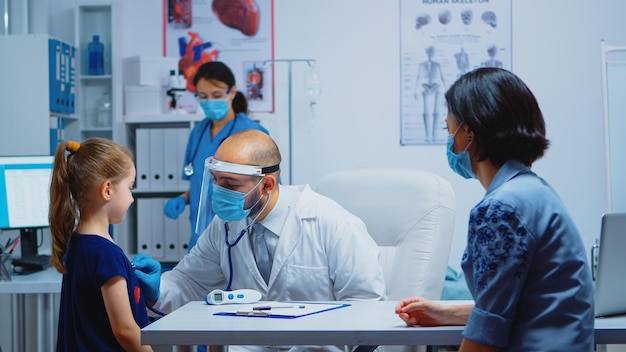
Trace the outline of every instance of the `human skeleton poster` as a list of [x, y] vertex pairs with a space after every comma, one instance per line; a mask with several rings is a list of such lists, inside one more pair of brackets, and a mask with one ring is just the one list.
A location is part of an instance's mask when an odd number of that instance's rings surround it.
[[400, 23], [401, 115], [400, 120], [401, 138], [400, 145], [442, 144], [446, 142], [445, 120], [447, 113], [444, 96], [446, 91], [462, 74], [479, 67], [500, 67], [511, 71], [511, 0], [400, 0]]

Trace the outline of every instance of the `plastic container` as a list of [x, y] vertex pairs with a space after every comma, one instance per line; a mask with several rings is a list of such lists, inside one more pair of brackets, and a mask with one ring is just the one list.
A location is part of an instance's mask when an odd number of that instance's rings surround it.
[[88, 74], [91, 75], [104, 75], [104, 44], [100, 42], [99, 35], [93, 35], [93, 41], [88, 44], [88, 55], [89, 59]]
[[112, 127], [112, 108], [111, 97], [109, 93], [105, 92], [102, 96], [98, 102], [97, 113], [97, 118], [96, 123], [97, 127]]

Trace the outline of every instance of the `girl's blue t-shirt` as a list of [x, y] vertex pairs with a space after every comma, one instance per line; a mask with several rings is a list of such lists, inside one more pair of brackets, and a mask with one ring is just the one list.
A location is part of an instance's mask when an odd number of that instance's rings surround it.
[[145, 301], [137, 278], [129, 260], [118, 245], [98, 235], [86, 235], [73, 233], [64, 260], [67, 272], [63, 275], [59, 314], [57, 345], [57, 351], [125, 351], [114, 336], [104, 303], [101, 291], [101, 287], [111, 279], [120, 275], [126, 279], [129, 302], [117, 302], [117, 304], [130, 304], [134, 319], [140, 328], [149, 324]]

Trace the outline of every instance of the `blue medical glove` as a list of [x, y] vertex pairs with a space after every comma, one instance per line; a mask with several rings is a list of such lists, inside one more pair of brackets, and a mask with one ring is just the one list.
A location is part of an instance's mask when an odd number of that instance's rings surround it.
[[165, 205], [163, 211], [166, 216], [172, 219], [177, 219], [180, 214], [184, 211], [186, 204], [186, 199], [180, 195], [176, 197], [168, 200]]
[[135, 269], [135, 274], [136, 274], [146, 301], [150, 303], [157, 301], [160, 295], [160, 291], [159, 287], [160, 285], [161, 267], [160, 263], [144, 253], [139, 253], [133, 258], [133, 262]]

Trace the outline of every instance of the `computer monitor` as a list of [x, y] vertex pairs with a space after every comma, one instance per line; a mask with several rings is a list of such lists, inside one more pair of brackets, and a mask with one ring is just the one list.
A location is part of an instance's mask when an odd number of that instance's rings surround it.
[[53, 164], [53, 156], [0, 156], [0, 229], [19, 229], [21, 234], [21, 243], [22, 255], [37, 254], [37, 229], [48, 227], [49, 193]]

